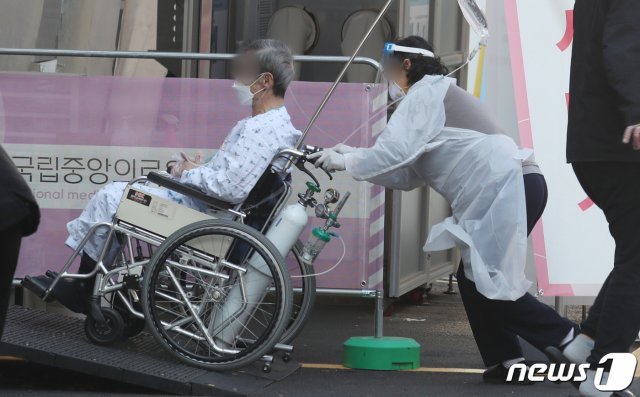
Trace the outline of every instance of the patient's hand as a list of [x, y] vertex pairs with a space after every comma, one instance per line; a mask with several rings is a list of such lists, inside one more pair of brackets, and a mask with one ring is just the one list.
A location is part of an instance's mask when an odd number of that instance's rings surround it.
[[202, 164], [198, 164], [191, 162], [185, 162], [183, 166], [183, 172], [199, 167]]
[[182, 174], [186, 171], [199, 167], [202, 163], [202, 157], [200, 153], [196, 154], [193, 159], [189, 158], [184, 152], [181, 152], [176, 160], [177, 160], [176, 164], [172, 167], [172, 175], [177, 178], [181, 178]]

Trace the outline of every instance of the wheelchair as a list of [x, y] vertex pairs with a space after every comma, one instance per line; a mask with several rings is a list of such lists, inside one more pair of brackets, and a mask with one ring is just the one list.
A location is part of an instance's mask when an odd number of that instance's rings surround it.
[[[42, 296], [44, 300], [62, 278], [88, 279], [96, 276], [89, 311], [84, 324], [86, 336], [95, 344], [106, 345], [134, 336], [147, 328], [164, 349], [183, 362], [210, 370], [235, 370], [260, 360], [264, 362], [263, 371], [270, 371], [274, 351], [284, 351], [284, 361], [290, 360], [293, 347], [288, 345], [302, 329], [312, 309], [315, 297], [315, 282], [313, 261], [321, 249], [306, 250], [299, 238], [286, 258], [264, 234], [279, 217], [291, 194], [291, 179], [272, 171], [270, 166], [243, 204], [233, 206], [157, 172], [129, 181], [112, 222], [94, 225], [59, 272], [48, 274], [55, 280]], [[319, 181], [305, 166], [309, 154], [321, 149], [308, 146], [302, 150], [286, 149], [275, 158], [283, 157], [310, 177], [306, 192], [298, 194], [298, 205], [315, 208], [317, 216], [326, 220], [324, 234], [332, 227], [339, 227], [337, 216], [349, 194], [331, 212], [330, 205], [338, 202], [339, 192], [328, 188], [324, 204], [319, 204], [313, 196], [321, 191]], [[100, 229], [106, 230], [107, 239], [94, 270], [87, 274], [73, 274], [68, 271], [91, 236]], [[176, 192], [205, 204], [208, 210], [201, 212], [144, 191], [140, 184], [153, 184]], [[294, 291], [290, 275], [295, 272], [302, 285]], [[117, 254], [113, 261], [107, 259], [114, 250]]]

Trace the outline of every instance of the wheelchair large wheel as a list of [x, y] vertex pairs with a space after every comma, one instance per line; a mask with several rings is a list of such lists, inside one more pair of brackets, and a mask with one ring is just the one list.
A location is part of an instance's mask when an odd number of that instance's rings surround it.
[[289, 272], [292, 277], [292, 283], [295, 290], [293, 297], [293, 305], [292, 316], [281, 339], [281, 343], [286, 344], [290, 344], [299, 334], [303, 329], [311, 314], [315, 303], [316, 293], [316, 279], [313, 275], [315, 272], [312, 264], [308, 264], [302, 260], [303, 243], [298, 240], [296, 244], [290, 252], [286, 259]]
[[293, 291], [284, 259], [270, 241], [256, 230], [240, 223], [224, 220], [207, 220], [190, 225], [179, 230], [166, 239], [153, 256], [145, 272], [143, 294], [143, 307], [148, 327], [163, 347], [182, 361], [212, 370], [233, 370], [247, 365], [270, 353], [279, 341], [291, 317]]

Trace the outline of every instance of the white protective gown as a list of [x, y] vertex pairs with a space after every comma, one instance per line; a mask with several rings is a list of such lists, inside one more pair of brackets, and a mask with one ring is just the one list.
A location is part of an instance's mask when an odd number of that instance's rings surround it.
[[[262, 114], [241, 120], [234, 127], [225, 140], [222, 146], [206, 164], [183, 173], [180, 182], [198, 187], [204, 192], [221, 200], [235, 204], [243, 202], [276, 156], [281, 150], [294, 146], [302, 133], [295, 129], [285, 108], [281, 107]], [[77, 247], [92, 226], [100, 222], [111, 222], [116, 212], [123, 193], [126, 186], [126, 182], [114, 182], [105, 186], [92, 198], [79, 217], [67, 224], [69, 236], [65, 243], [73, 249]], [[136, 185], [142, 190], [199, 210], [206, 210], [202, 204], [182, 195], [165, 189], [143, 185]], [[82, 250], [97, 261], [106, 240], [108, 230], [99, 228]], [[281, 172], [287, 160], [279, 160], [274, 165], [274, 169]], [[109, 257], [113, 255], [116, 247], [112, 247]]]
[[457, 246], [461, 249], [465, 275], [476, 283], [478, 291], [488, 298], [499, 300], [516, 300], [526, 293], [531, 284], [525, 276], [527, 238], [525, 198], [522, 165], [526, 152], [520, 151], [511, 139], [502, 135], [487, 135], [475, 131], [445, 127], [445, 112], [443, 100], [450, 85], [455, 80], [439, 76], [427, 76], [412, 87], [391, 118], [386, 129], [371, 148], [361, 148], [345, 155], [346, 171], [357, 180], [364, 180], [391, 188], [406, 190], [428, 185], [441, 194], [452, 207], [453, 215], [431, 229], [424, 251], [446, 250]]

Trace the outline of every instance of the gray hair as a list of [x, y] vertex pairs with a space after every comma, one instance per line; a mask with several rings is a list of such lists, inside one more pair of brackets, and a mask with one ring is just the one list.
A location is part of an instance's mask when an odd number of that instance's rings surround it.
[[288, 87], [294, 78], [293, 54], [290, 48], [282, 41], [271, 39], [260, 39], [252, 42], [245, 48], [245, 52], [251, 51], [255, 51], [255, 57], [260, 73], [270, 73], [273, 75], [274, 83], [273, 91], [275, 96], [284, 97]]

